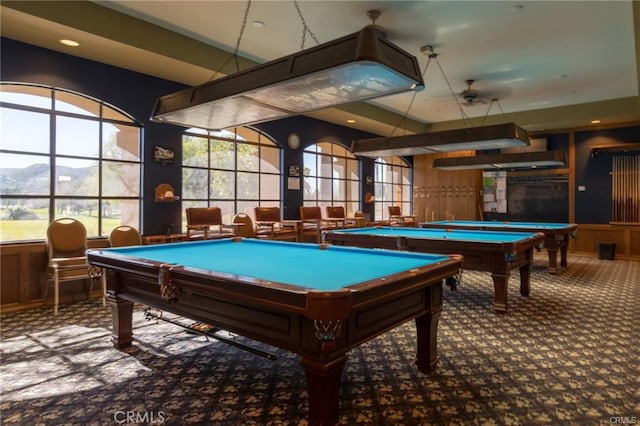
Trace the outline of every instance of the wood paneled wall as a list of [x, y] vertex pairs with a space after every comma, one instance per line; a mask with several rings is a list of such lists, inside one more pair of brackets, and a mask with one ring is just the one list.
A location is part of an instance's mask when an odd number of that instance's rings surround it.
[[[44, 299], [48, 259], [44, 242], [34, 242], [32, 243], [10, 244], [3, 244], [0, 253], [0, 313], [3, 314], [37, 308], [46, 305], [51, 305], [53, 296], [52, 284], [50, 282], [46, 300]], [[61, 304], [71, 303], [86, 298], [89, 287], [85, 280], [74, 282], [67, 282], [60, 286], [60, 298]], [[109, 242], [105, 239], [89, 240], [89, 248], [107, 247]], [[93, 296], [98, 296], [98, 292], [94, 291]]]
[[42, 303], [42, 296], [45, 274], [48, 262], [44, 243], [28, 243], [26, 244], [11, 244], [3, 245], [0, 258], [0, 301], [2, 308], [2, 313], [39, 307]]
[[574, 250], [578, 253], [597, 253], [598, 249], [599, 243], [615, 243], [616, 247], [616, 258], [640, 259], [640, 226], [636, 225], [611, 225], [589, 224], [579, 224], [577, 235], [574, 241]]
[[448, 220], [454, 219], [461, 220], [476, 220], [480, 219], [481, 200], [480, 195], [482, 179], [481, 170], [464, 170], [450, 171], [433, 169], [433, 159], [441, 157], [466, 156], [473, 155], [474, 151], [451, 154], [439, 154], [419, 155], [414, 157], [414, 169], [413, 212], [417, 217], [419, 221]]
[[[462, 156], [473, 155], [473, 151], [464, 153], [423, 155], [414, 157], [414, 213], [420, 221], [445, 220], [451, 219], [466, 220], [482, 220], [480, 211], [481, 205], [482, 175], [480, 170], [473, 170], [443, 171], [432, 168], [434, 158], [446, 156]], [[617, 225], [579, 224], [577, 235], [570, 243], [569, 252], [579, 254], [591, 255], [598, 254], [599, 242], [616, 242], [616, 258], [625, 259], [640, 259], [640, 226], [630, 225]]]

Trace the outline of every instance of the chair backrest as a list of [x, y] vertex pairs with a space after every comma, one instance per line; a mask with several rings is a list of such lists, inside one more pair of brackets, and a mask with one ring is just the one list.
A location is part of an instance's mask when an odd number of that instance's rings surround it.
[[300, 219], [304, 221], [307, 220], [322, 220], [322, 214], [320, 206], [300, 206], [299, 210], [300, 212]]
[[78, 220], [71, 218], [59, 218], [50, 223], [47, 229], [47, 250], [49, 258], [85, 256], [87, 248], [87, 232], [85, 226]]
[[222, 225], [222, 218], [221, 209], [218, 207], [194, 207], [188, 208], [186, 210], [187, 225]]
[[388, 206], [388, 211], [390, 216], [401, 216], [402, 214], [400, 206]]
[[365, 217], [365, 213], [360, 210], [359, 210], [354, 213], [354, 218], [359, 219], [364, 219]]
[[233, 223], [242, 225], [237, 227], [237, 235], [241, 237], [251, 238], [255, 238], [255, 231], [253, 226], [253, 222], [250, 216], [244, 213], [237, 213], [233, 218]]
[[121, 225], [112, 230], [109, 237], [109, 242], [111, 247], [117, 247], [138, 245], [142, 245], [141, 237], [138, 231], [134, 228], [130, 226], [125, 225]]
[[254, 207], [255, 221], [275, 222], [279, 222], [283, 219], [281, 219], [280, 207]]
[[344, 208], [343, 206], [327, 206], [326, 209], [327, 217], [329, 218], [338, 219], [342, 219], [346, 218]]

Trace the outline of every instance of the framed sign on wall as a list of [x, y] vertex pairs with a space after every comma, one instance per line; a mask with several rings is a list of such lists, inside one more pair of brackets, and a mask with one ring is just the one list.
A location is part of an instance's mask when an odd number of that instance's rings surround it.
[[154, 146], [154, 161], [163, 164], [173, 164], [174, 160], [175, 153], [173, 149], [166, 148], [159, 146]]

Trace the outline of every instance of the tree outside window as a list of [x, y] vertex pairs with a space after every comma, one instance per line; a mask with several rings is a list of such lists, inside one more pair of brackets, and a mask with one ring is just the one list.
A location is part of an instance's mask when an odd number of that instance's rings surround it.
[[303, 168], [304, 182], [303, 203], [307, 206], [343, 206], [348, 217], [352, 217], [355, 212], [361, 209], [360, 204], [360, 165], [358, 160], [342, 146], [336, 143], [328, 142], [320, 142], [306, 148], [303, 153]]
[[224, 222], [229, 224], [236, 213], [243, 212], [253, 217], [253, 207], [260, 205], [279, 206], [281, 197], [281, 150], [270, 137], [259, 131], [247, 127], [220, 131], [208, 131], [200, 129], [190, 129], [184, 134], [182, 142], [183, 153], [182, 174], [182, 204], [183, 218], [182, 223], [186, 225], [185, 209], [191, 207], [206, 207], [213, 206], [221, 208]]
[[388, 206], [396, 205], [400, 206], [403, 213], [409, 215], [412, 211], [412, 175], [410, 166], [400, 157], [391, 156], [389, 157], [379, 157], [374, 162], [374, 194], [375, 198], [374, 207], [374, 212], [376, 220], [389, 220]]
[[76, 93], [39, 85], [0, 83], [1, 144], [0, 173], [0, 242], [46, 239], [46, 228], [52, 220], [62, 217], [70, 217], [80, 220], [86, 227], [89, 236], [105, 236], [118, 225], [129, 225], [140, 229], [141, 171], [141, 126], [129, 116], [103, 102]]

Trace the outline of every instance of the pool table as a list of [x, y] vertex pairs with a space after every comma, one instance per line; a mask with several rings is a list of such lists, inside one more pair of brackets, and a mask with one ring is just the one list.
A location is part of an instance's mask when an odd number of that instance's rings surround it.
[[330, 244], [368, 248], [394, 249], [414, 252], [452, 254], [459, 254], [463, 256], [463, 268], [491, 272], [494, 285], [494, 308], [497, 313], [506, 313], [508, 309], [507, 291], [510, 271], [519, 267], [520, 275], [520, 294], [527, 297], [530, 292], [530, 266], [532, 262], [534, 248], [542, 244], [545, 237], [540, 233], [507, 232], [446, 229], [430, 229], [407, 227], [389, 227], [379, 226], [373, 227], [330, 231], [325, 234], [325, 241]]
[[132, 315], [135, 302], [208, 324], [296, 353], [306, 376], [310, 425], [332, 425], [338, 422], [340, 380], [349, 350], [409, 320], [415, 320], [417, 337], [416, 365], [421, 372], [430, 373], [437, 365], [436, 334], [442, 307], [442, 281], [459, 273], [462, 263], [460, 256], [451, 256], [272, 241], [236, 237], [228, 239], [88, 250], [89, 263], [109, 270], [107, 297], [112, 311], [112, 341], [118, 349], [132, 344]]
[[420, 222], [420, 227], [427, 228], [462, 229], [477, 230], [506, 231], [531, 232], [538, 232], [543, 233], [545, 238], [544, 243], [548, 253], [549, 264], [548, 269], [549, 273], [554, 274], [558, 272], [557, 256], [558, 248], [560, 251], [560, 267], [567, 268], [567, 250], [570, 237], [575, 237], [577, 230], [577, 224], [561, 223], [525, 222], [477, 221], [464, 221], [456, 220], [450, 221]]

